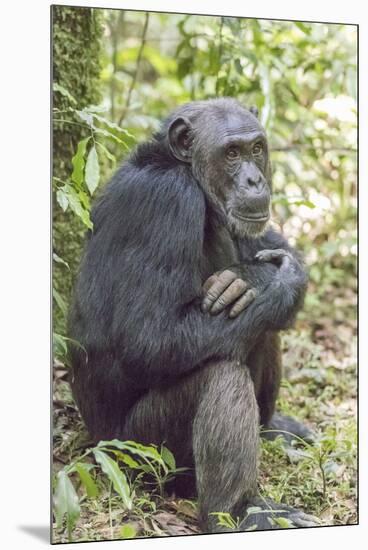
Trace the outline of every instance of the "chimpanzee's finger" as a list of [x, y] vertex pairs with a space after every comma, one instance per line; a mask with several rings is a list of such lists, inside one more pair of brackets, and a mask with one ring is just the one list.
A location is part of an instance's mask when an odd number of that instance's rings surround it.
[[266, 249], [260, 251], [255, 255], [255, 259], [262, 262], [273, 262], [282, 263], [285, 257], [290, 257], [290, 253], [287, 251], [283, 249]]
[[213, 274], [205, 281], [202, 287], [204, 297], [206, 295], [208, 291], [211, 287], [217, 280], [218, 279], [218, 275], [217, 274]]
[[248, 288], [248, 284], [243, 280], [237, 277], [219, 297], [214, 303], [210, 311], [211, 314], [217, 314], [224, 310], [227, 306], [231, 304], [241, 296], [243, 295]]
[[251, 288], [242, 296], [236, 301], [234, 305], [231, 309], [229, 313], [229, 318], [234, 318], [247, 308], [249, 304], [253, 301], [256, 296], [256, 290], [252, 288]]
[[217, 279], [214, 283], [208, 290], [202, 302], [201, 308], [203, 312], [207, 312], [213, 304], [226, 289], [237, 277], [237, 275], [229, 270], [226, 270], [218, 275]]

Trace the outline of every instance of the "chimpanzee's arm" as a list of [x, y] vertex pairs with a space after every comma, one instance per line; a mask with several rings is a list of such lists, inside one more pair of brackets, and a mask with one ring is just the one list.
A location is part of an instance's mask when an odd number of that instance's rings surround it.
[[[256, 294], [262, 293], [282, 276], [285, 292], [292, 291], [296, 306], [292, 308], [290, 318], [285, 317], [284, 322], [285, 326], [279, 328], [284, 328], [291, 323], [296, 312], [301, 307], [306, 287], [306, 276], [301, 257], [296, 250], [291, 247], [283, 236], [273, 230], [269, 230], [261, 239], [244, 239], [240, 241], [239, 246], [243, 262], [228, 267], [222, 272], [218, 272], [207, 279], [203, 286], [204, 295], [201, 309], [215, 315], [226, 309], [230, 317], [234, 318], [245, 310], [253, 300]], [[292, 288], [287, 288], [290, 274], [294, 275], [292, 279]]]

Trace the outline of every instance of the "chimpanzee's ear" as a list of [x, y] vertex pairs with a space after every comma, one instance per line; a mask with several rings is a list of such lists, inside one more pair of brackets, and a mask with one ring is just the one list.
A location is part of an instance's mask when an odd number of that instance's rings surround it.
[[183, 162], [190, 163], [192, 155], [191, 152], [192, 140], [193, 142], [191, 124], [185, 117], [177, 117], [170, 125], [168, 132], [168, 140], [170, 149], [175, 158]]
[[249, 111], [256, 117], [258, 118], [258, 113], [259, 115], [258, 108], [255, 106], [251, 106], [250, 108], [249, 106]]

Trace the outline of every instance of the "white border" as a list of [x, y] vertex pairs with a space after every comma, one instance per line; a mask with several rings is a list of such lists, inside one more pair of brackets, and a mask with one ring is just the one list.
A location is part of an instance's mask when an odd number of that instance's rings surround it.
[[[1, 433], [1, 542], [4, 548], [44, 548], [48, 543], [22, 529], [28, 527], [45, 533], [49, 520], [49, 341], [50, 328], [49, 299], [50, 279], [49, 132], [49, 0], [39, 0], [35, 2], [20, 1], [3, 5], [1, 9], [1, 118], [2, 156], [0, 232], [2, 237], [1, 274], [2, 345], [0, 349], [2, 426]], [[365, 337], [367, 293], [364, 287], [367, 262], [368, 217], [362, 208], [367, 205], [368, 97], [367, 89], [368, 19], [361, 1], [354, 0], [344, 3], [310, 0], [298, 3], [293, 0], [266, 1], [250, 3], [239, 0], [187, 0], [178, 4], [168, 0], [91, 1], [67, 2], [60, 0], [58, 4], [69, 4], [163, 11], [217, 14], [352, 23], [360, 23], [360, 170], [360, 202], [361, 206], [360, 249], [361, 283], [360, 316], [360, 526], [323, 528], [310, 530], [159, 539], [99, 543], [98, 549], [119, 547], [133, 550], [171, 548], [211, 548], [230, 544], [233, 548], [277, 546], [284, 549], [324, 547], [344, 550], [348, 547], [363, 548], [368, 537], [367, 482], [368, 455], [367, 450], [367, 341]], [[86, 544], [79, 544], [76, 548], [87, 548]]]

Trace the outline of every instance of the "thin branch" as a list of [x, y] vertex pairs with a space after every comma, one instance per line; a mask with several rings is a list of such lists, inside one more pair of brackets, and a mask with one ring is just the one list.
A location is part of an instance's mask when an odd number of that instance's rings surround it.
[[111, 114], [111, 118], [114, 122], [115, 118], [115, 75], [117, 71], [118, 44], [119, 36], [119, 31], [122, 26], [124, 19], [125, 11], [120, 10], [117, 17], [114, 22], [114, 15], [108, 22], [110, 29], [111, 38], [112, 42], [112, 59], [113, 69], [111, 78], [110, 83], [110, 100], [111, 106], [110, 110]]
[[219, 62], [219, 66], [216, 79], [215, 91], [216, 97], [218, 96], [219, 88], [219, 74], [221, 66], [222, 50], [223, 49], [222, 34], [224, 19], [223, 17], [220, 18], [219, 35], [219, 45], [218, 52]]
[[146, 37], [149, 20], [149, 14], [150, 13], [146, 12], [144, 25], [142, 34], [141, 45], [137, 57], [135, 73], [134, 73], [128, 93], [125, 108], [124, 108], [119, 120], [118, 125], [121, 126], [126, 114], [130, 104], [132, 93], [136, 83], [141, 61], [143, 52], [146, 42]]

